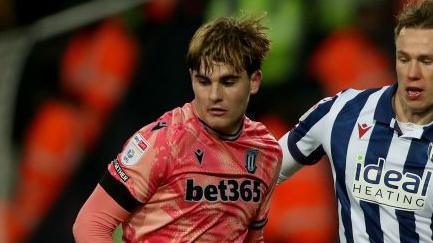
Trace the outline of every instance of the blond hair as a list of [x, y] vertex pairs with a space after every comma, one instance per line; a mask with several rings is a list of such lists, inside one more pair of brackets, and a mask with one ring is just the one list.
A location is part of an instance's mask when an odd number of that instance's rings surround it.
[[262, 18], [256, 18], [250, 17], [241, 19], [237, 19], [230, 17], [222, 17], [203, 25], [196, 31], [190, 42], [187, 57], [187, 66], [192, 70], [199, 71], [202, 64], [206, 73], [212, 68], [213, 62], [219, 62], [231, 65], [235, 71], [239, 72], [245, 69], [249, 76], [255, 71], [260, 69], [262, 62], [270, 48], [271, 41], [265, 32], [267, 29], [261, 22]]

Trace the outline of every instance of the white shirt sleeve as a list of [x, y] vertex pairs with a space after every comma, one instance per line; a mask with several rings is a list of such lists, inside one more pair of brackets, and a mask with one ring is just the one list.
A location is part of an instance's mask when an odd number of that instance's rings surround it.
[[287, 132], [284, 136], [279, 139], [279, 143], [282, 149], [283, 155], [282, 160], [282, 164], [277, 183], [279, 184], [283, 182], [300, 169], [301, 169], [303, 165], [297, 162], [296, 161], [290, 153], [287, 146], [289, 132]]
[[325, 137], [327, 136], [327, 129], [326, 116], [330, 110], [337, 96], [324, 98], [306, 112], [300, 119], [299, 123], [289, 132], [284, 135], [279, 141], [280, 146], [283, 152], [282, 166], [279, 174], [278, 183], [282, 182], [291, 176], [304, 165], [310, 165], [316, 163], [325, 153], [322, 145]]

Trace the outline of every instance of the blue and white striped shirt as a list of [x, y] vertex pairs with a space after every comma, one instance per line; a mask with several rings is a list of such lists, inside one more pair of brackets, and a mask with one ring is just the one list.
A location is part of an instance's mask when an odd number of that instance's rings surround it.
[[[280, 140], [285, 154], [289, 153], [300, 164], [313, 164], [326, 154], [331, 163], [338, 206], [340, 242], [384, 242], [388, 243], [405, 242], [433, 242], [433, 167], [433, 125], [424, 126], [420, 132], [404, 133], [396, 120], [392, 105], [392, 98], [398, 86], [394, 85], [379, 89], [359, 90], [349, 89], [331, 98], [324, 99], [302, 116], [298, 125], [289, 133]], [[284, 161], [281, 176], [284, 177]]]

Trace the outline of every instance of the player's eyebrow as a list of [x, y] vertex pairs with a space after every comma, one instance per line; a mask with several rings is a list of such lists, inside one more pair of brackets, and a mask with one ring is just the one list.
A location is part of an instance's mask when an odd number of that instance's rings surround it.
[[401, 50], [398, 50], [397, 53], [397, 55], [409, 55], [407, 53]]
[[202, 74], [196, 73], [198, 74], [193, 75], [197, 78], [206, 79], [206, 80], [210, 80], [210, 78]]
[[[241, 76], [242, 75], [232, 74], [225, 74], [221, 76], [217, 79], [222, 80], [235, 79], [239, 79]], [[198, 73], [194, 75], [195, 77], [209, 80], [211, 79], [207, 76], [202, 74], [201, 74]]]
[[221, 75], [223, 76], [219, 77], [219, 80], [223, 80], [221, 81], [233, 79], [238, 79], [242, 76], [234, 74], [227, 74], [225, 75]]
[[[417, 59], [424, 59], [433, 58], [433, 55], [431, 54], [419, 54], [417, 57]], [[397, 52], [397, 56], [410, 56], [409, 54], [404, 51], [400, 50], [398, 51]]]

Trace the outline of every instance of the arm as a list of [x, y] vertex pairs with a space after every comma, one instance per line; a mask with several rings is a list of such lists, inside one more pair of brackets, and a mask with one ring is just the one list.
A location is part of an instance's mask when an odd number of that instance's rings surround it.
[[303, 167], [303, 165], [298, 163], [289, 152], [287, 144], [288, 144], [288, 140], [289, 132], [288, 132], [278, 141], [283, 152], [282, 164], [277, 183], [279, 184], [281, 183], [290, 177], [296, 172]]
[[263, 232], [263, 228], [258, 229], [250, 228], [248, 231], [248, 233], [244, 241], [244, 243], [251, 243], [260, 242], [264, 242]]
[[98, 183], [98, 185], [82, 207], [73, 226], [73, 232], [75, 241], [79, 243], [84, 242], [92, 242], [96, 243], [101, 242], [113, 242], [112, 237], [113, 232], [118, 224], [126, 219], [129, 214], [129, 212], [124, 209], [115, 201], [111, 197]]
[[335, 96], [325, 98], [320, 101], [300, 117], [299, 122], [292, 130], [279, 139], [279, 144], [283, 152], [282, 164], [277, 183], [281, 183], [290, 177], [305, 165], [311, 165], [316, 163], [326, 153], [323, 149], [322, 142], [324, 138], [323, 132], [330, 129], [328, 123], [327, 125], [326, 117], [335, 101], [341, 93], [340, 93]]
[[[78, 243], [85, 242], [113, 242], [112, 238], [112, 234], [118, 224], [124, 221], [136, 210], [153, 195], [164, 176], [166, 165], [165, 160], [155, 156], [165, 156], [165, 154], [153, 152], [159, 150], [162, 146], [166, 146], [165, 140], [163, 136], [157, 137], [158, 132], [152, 132], [151, 129], [156, 125], [152, 123], [134, 134], [127, 142], [122, 150], [118, 155], [108, 166], [108, 170], [102, 178], [92, 194], [83, 206], [78, 215], [75, 223], [73, 227], [73, 231], [75, 239]], [[157, 171], [161, 173], [150, 173]], [[145, 139], [152, 141], [151, 143]]]

